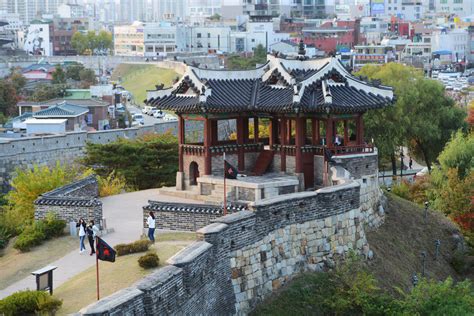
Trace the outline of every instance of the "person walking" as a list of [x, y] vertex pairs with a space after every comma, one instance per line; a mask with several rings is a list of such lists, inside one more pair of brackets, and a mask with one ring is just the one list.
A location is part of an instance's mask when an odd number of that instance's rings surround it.
[[91, 256], [96, 253], [95, 252], [94, 244], [95, 242], [95, 237], [98, 236], [99, 230], [97, 226], [95, 225], [93, 220], [90, 220], [89, 224], [86, 228], [88, 238], [91, 250], [90, 255]]
[[413, 162], [413, 161], [411, 157], [409, 157], [409, 169], [414, 169], [412, 168]]
[[83, 218], [80, 218], [78, 223], [76, 225], [79, 229], [80, 246], [80, 250], [79, 253], [81, 253], [86, 250], [84, 243], [84, 242], [86, 235], [86, 224]]
[[155, 241], [154, 234], [156, 225], [154, 213], [153, 212], [149, 212], [149, 217], [147, 218], [148, 232], [148, 236], [150, 240], [153, 244]]

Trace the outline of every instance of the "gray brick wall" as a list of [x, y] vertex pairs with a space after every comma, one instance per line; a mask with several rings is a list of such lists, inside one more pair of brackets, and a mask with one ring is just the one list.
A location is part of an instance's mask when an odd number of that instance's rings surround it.
[[[343, 185], [325, 188], [314, 192], [301, 192], [256, 203], [250, 211], [243, 211], [214, 219], [212, 223], [197, 231], [198, 241], [184, 249], [168, 260], [169, 266], [163, 268], [147, 277], [130, 289], [131, 293], [130, 304], [123, 303], [124, 294], [115, 294], [80, 311], [85, 315], [108, 315], [117, 313], [122, 314], [157, 315], [223, 315], [246, 314], [271, 293], [300, 272], [322, 270], [329, 260], [334, 260], [339, 256], [352, 249], [365, 254], [368, 250], [364, 227], [367, 216], [361, 213], [361, 188], [358, 182], [350, 182]], [[363, 194], [373, 195], [371, 188], [365, 187]]]

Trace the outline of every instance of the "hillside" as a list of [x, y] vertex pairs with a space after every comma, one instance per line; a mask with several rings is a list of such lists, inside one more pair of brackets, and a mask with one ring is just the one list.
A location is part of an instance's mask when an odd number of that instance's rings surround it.
[[122, 86], [133, 94], [136, 104], [143, 104], [143, 101], [146, 97], [146, 90], [150, 90], [155, 88], [155, 85], [164, 83], [165, 87], [171, 86], [173, 81], [178, 75], [176, 72], [170, 69], [159, 68], [151, 64], [119, 64], [114, 70], [112, 76], [112, 80], [119, 81]]
[[[412, 276], [415, 272], [421, 280], [422, 266], [421, 252], [426, 250], [426, 276], [433, 279], [444, 280], [449, 276], [458, 281], [466, 279], [473, 279], [471, 261], [471, 268], [463, 271], [470, 271], [471, 275], [461, 275], [453, 267], [453, 259], [457, 253], [459, 236], [457, 227], [440, 213], [429, 211], [426, 225], [424, 221], [424, 209], [415, 204], [400, 198], [392, 194], [388, 194], [388, 203], [385, 223], [377, 229], [367, 232], [367, 237], [370, 247], [374, 253], [374, 258], [366, 263], [360, 262], [355, 265], [342, 266], [342, 270], [347, 272], [315, 273], [306, 273], [290, 282], [271, 297], [262, 303], [252, 314], [257, 315], [278, 315], [301, 314], [308, 315], [331, 314], [337, 313], [334, 309], [345, 304], [354, 305], [353, 314], [365, 314], [358, 309], [360, 301], [352, 300], [362, 288], [368, 293], [375, 293], [378, 286], [387, 293], [394, 297], [400, 297], [397, 287], [407, 292], [412, 289]], [[375, 295], [371, 299], [362, 295], [366, 301], [372, 299], [372, 306], [384, 306], [385, 302]], [[438, 238], [441, 243], [438, 260], [434, 260], [435, 252], [435, 242]], [[375, 279], [376, 285], [371, 283], [369, 276], [356, 267], [367, 270]], [[334, 301], [338, 294], [340, 298], [346, 298], [350, 302]], [[369, 312], [369, 314], [385, 314], [379, 312]]]

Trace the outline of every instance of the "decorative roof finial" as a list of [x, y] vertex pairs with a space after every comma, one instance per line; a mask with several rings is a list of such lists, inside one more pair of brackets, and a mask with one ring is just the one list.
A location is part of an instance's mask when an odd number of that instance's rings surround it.
[[302, 38], [301, 37], [299, 44], [298, 55], [300, 55], [305, 56], [306, 52], [305, 47], [305, 45]]

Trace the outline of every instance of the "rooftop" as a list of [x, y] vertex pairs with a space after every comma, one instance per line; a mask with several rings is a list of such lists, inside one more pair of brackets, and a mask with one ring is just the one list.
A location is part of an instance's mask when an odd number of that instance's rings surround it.
[[147, 104], [156, 106], [165, 110], [172, 110], [178, 113], [236, 113], [240, 112], [279, 113], [299, 112], [310, 113], [323, 113], [329, 110], [333, 113], [359, 113], [371, 109], [380, 108], [393, 103], [393, 90], [389, 87], [382, 86], [376, 82], [368, 83], [352, 75], [336, 57], [311, 59], [302, 57], [290, 58], [268, 55], [267, 63], [256, 69], [237, 71], [201, 69], [189, 65], [181, 80], [172, 87], [167, 89], [148, 92]]
[[63, 102], [49, 107], [46, 109], [33, 113], [33, 118], [65, 117], [76, 117], [88, 113], [89, 111], [88, 109], [82, 106], [75, 105], [73, 104], [67, 103], [64, 100]]

